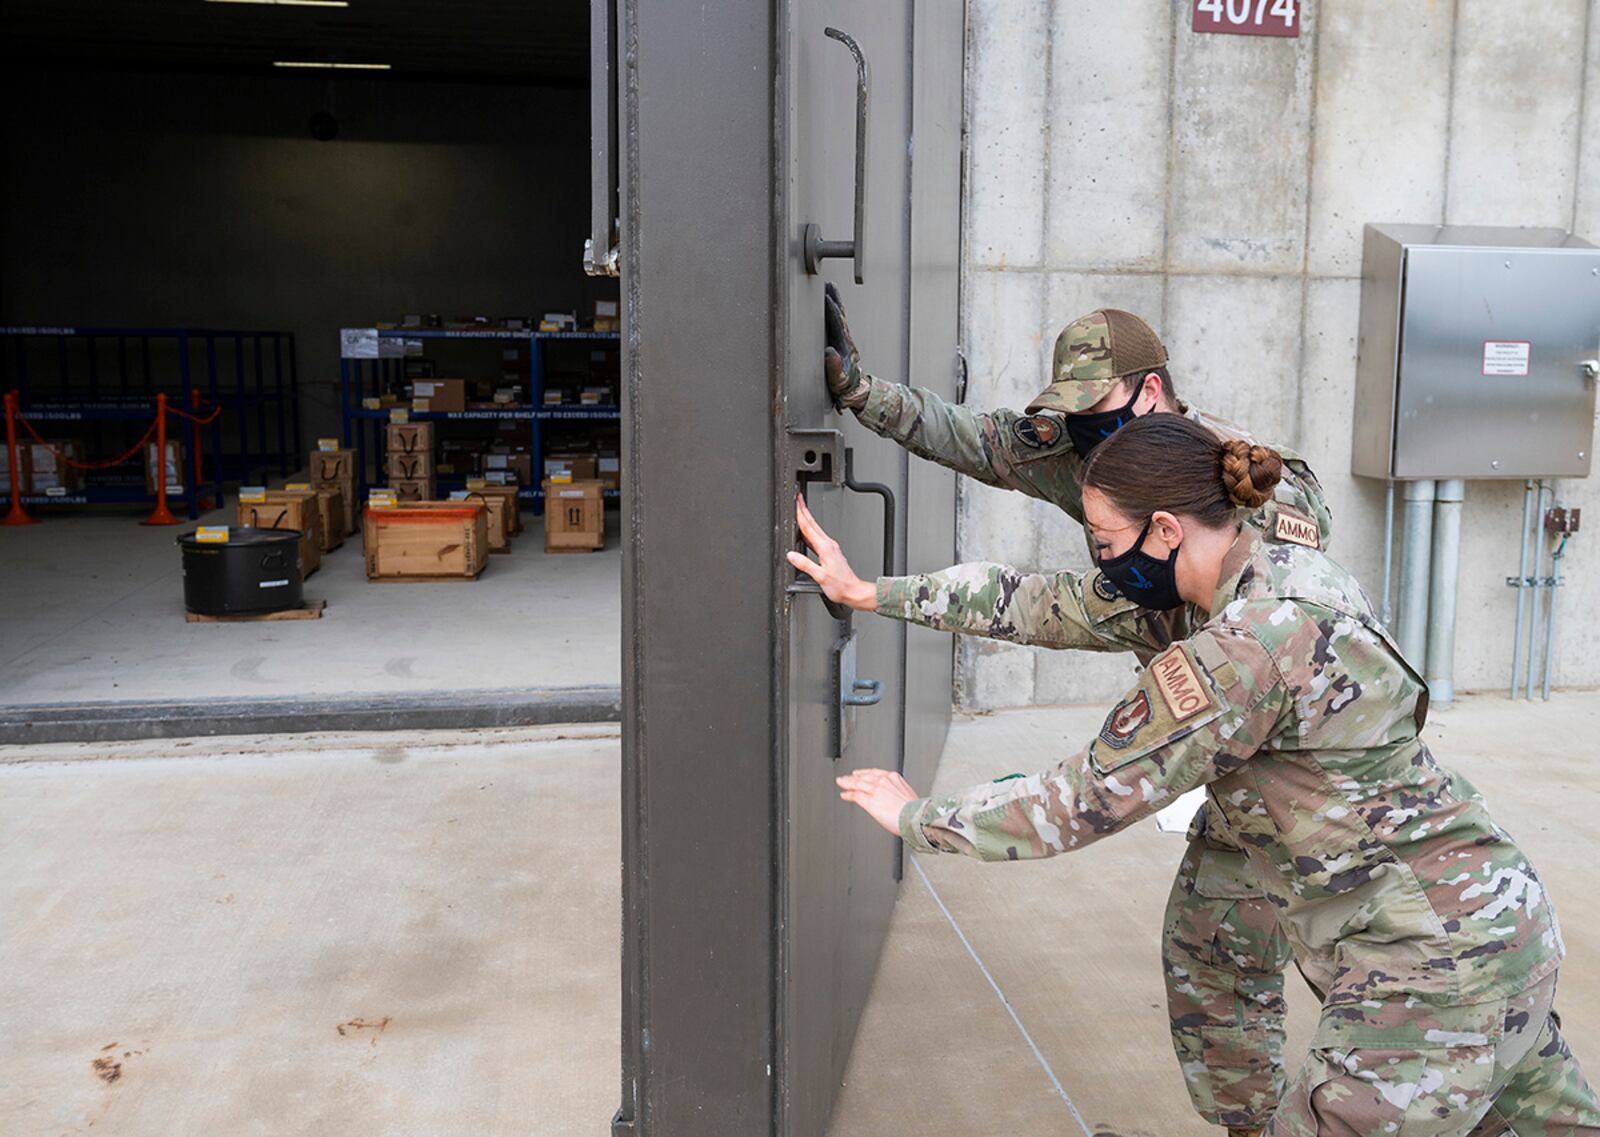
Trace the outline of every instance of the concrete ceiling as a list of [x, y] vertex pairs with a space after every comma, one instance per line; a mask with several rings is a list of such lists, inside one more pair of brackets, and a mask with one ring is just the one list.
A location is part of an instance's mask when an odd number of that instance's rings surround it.
[[272, 68], [274, 59], [391, 63], [391, 72], [343, 72], [342, 76], [510, 81], [565, 86], [588, 83], [588, 3], [575, 0], [351, 0], [348, 8], [174, 0], [4, 0], [6, 33], [0, 56], [8, 66], [119, 68], [308, 74]]

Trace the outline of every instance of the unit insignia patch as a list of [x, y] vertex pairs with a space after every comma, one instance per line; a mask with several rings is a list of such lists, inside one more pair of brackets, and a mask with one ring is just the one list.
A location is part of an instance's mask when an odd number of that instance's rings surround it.
[[1152, 721], [1152, 709], [1148, 693], [1142, 690], [1133, 697], [1122, 701], [1110, 712], [1099, 735], [1100, 740], [1115, 749], [1123, 749], [1132, 743], [1138, 732]]
[[1016, 419], [1013, 424], [1013, 433], [1020, 442], [1033, 449], [1046, 449], [1052, 447], [1060, 440], [1062, 432], [1061, 424], [1055, 419], [1041, 414]]

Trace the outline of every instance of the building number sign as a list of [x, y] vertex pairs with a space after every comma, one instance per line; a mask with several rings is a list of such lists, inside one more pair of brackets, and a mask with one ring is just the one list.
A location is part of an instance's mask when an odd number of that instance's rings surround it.
[[1217, 33], [1260, 36], [1298, 37], [1300, 29], [1300, 0], [1195, 0], [1192, 27], [1195, 33]]

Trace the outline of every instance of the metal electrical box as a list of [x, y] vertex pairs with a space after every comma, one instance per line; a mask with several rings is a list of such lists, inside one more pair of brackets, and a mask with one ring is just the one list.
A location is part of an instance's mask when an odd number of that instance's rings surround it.
[[1352, 470], [1357, 475], [1383, 479], [1581, 477], [1590, 473], [1597, 375], [1600, 371], [1600, 250], [1560, 230], [1368, 224], [1365, 235]]

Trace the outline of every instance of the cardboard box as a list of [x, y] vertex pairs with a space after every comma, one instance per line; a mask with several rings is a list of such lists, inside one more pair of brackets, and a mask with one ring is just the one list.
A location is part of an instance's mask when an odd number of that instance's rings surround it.
[[436, 475], [432, 452], [425, 452], [406, 454], [390, 450], [386, 462], [386, 473], [390, 482], [401, 481], [430, 480]]
[[[35, 442], [22, 442], [18, 446], [19, 473], [22, 494], [62, 496], [75, 492], [83, 486], [83, 472], [63, 459], [84, 460], [83, 446], [76, 440], [58, 440], [46, 445]], [[4, 475], [9, 493], [9, 468]]]
[[545, 552], [579, 552], [596, 551], [604, 547], [604, 510], [601, 482], [595, 481], [553, 482], [547, 479], [544, 484]]
[[[31, 483], [30, 476], [31, 444], [21, 444], [16, 447], [16, 458], [18, 469], [18, 494], [26, 494]], [[10, 451], [6, 443], [0, 440], [0, 492], [9, 496], [12, 490], [10, 469], [11, 465]]]
[[434, 412], [465, 412], [468, 398], [469, 381], [462, 379], [439, 379], [425, 380], [419, 379], [413, 383], [413, 408], [419, 411]]
[[424, 507], [401, 505], [391, 508], [367, 510], [363, 518], [363, 536], [368, 579], [382, 580], [475, 579], [486, 565], [488, 556], [488, 508], [480, 503], [432, 503]]
[[254, 494], [247, 488], [241, 488], [236, 513], [236, 524], [242, 527], [298, 530], [301, 535], [298, 545], [302, 577], [308, 577], [320, 567], [321, 553], [324, 546], [321, 527], [321, 508], [317, 490], [269, 490]]
[[[147, 492], [154, 496], [157, 492], [156, 471], [161, 468], [166, 484], [166, 491], [169, 496], [184, 494], [183, 453], [181, 442], [170, 438], [166, 444], [165, 462], [158, 460], [156, 442], [147, 443], [144, 448], [145, 483]], [[39, 471], [39, 456], [36, 448], [34, 459], [34, 471], [36, 479]]]
[[616, 454], [608, 454], [602, 451], [597, 460], [597, 476], [607, 490], [620, 490], [621, 486], [620, 473], [620, 456]]
[[389, 479], [389, 486], [394, 492], [397, 500], [403, 502], [430, 501], [435, 499], [435, 483], [432, 477], [422, 479]]
[[569, 474], [574, 482], [597, 480], [599, 474], [597, 456], [591, 453], [577, 452], [554, 452], [544, 458], [544, 478], [550, 478], [562, 473]]
[[398, 454], [410, 455], [423, 454], [432, 455], [434, 448], [434, 424], [430, 422], [409, 422], [405, 423], [389, 423], [386, 428], [386, 452], [391, 456]]

